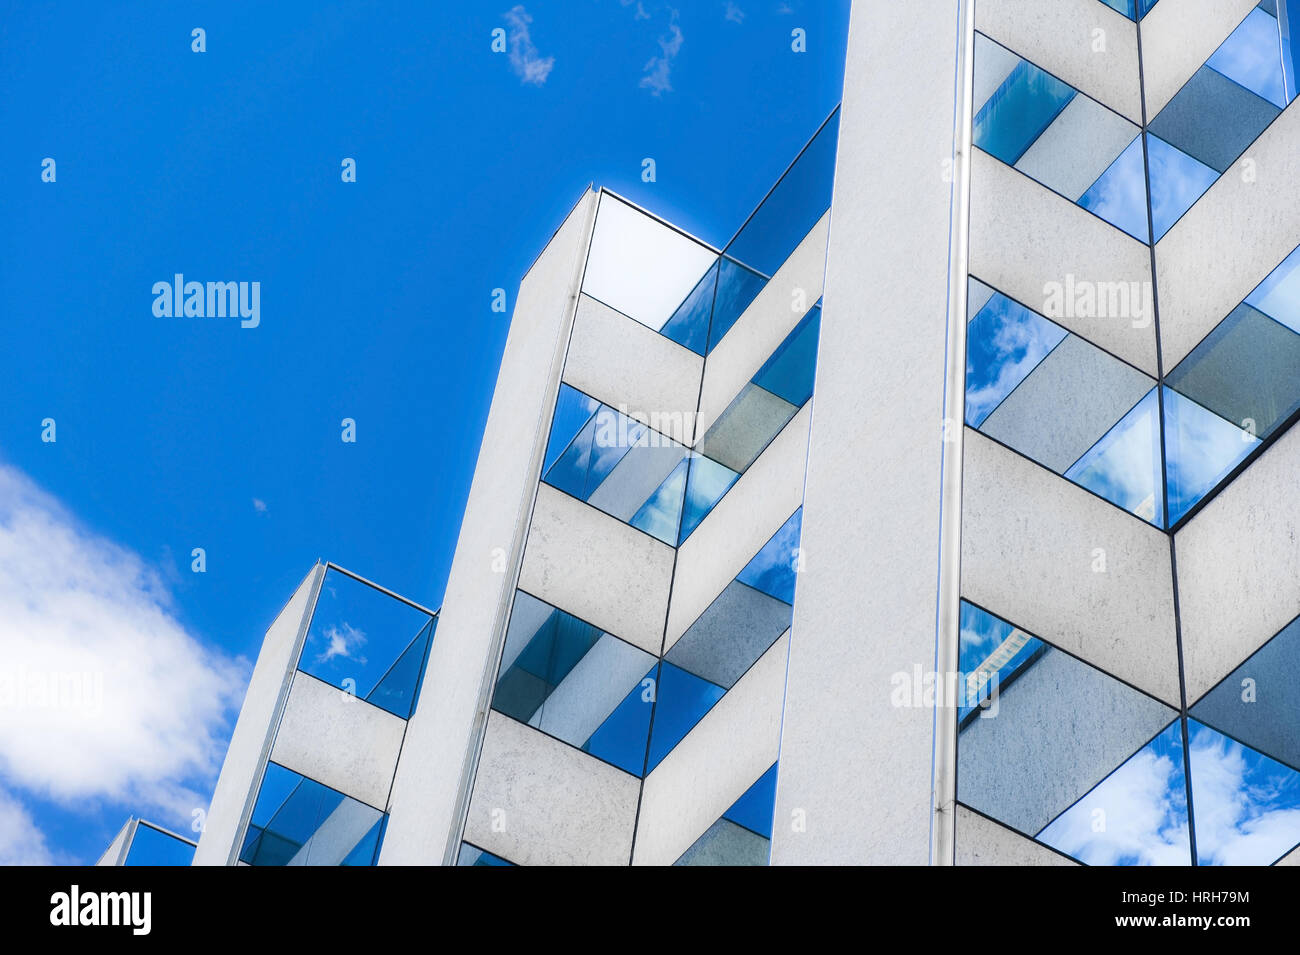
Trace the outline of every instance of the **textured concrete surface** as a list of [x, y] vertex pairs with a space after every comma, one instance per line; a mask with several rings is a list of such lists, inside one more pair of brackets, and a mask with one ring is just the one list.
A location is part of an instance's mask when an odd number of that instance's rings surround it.
[[1294, 249], [1300, 236], [1300, 195], [1292, 185], [1300, 179], [1300, 152], [1294, 145], [1300, 138], [1300, 110], [1286, 110], [1247, 150], [1245, 158], [1252, 160], [1253, 180], [1248, 182], [1237, 167], [1220, 177], [1157, 244], [1156, 254], [1160, 304], [1160, 330], [1165, 368], [1172, 369]]
[[956, 864], [960, 866], [1040, 866], [1077, 865], [1072, 860], [1009, 829], [997, 824], [962, 806], [957, 806]]
[[[980, 0], [975, 5], [976, 29], [1136, 123], [1141, 123], [1141, 111], [1136, 24], [1098, 0], [1055, 0], [1045, 3], [1016, 0]], [[1098, 30], [1103, 31], [1104, 50], [1098, 43]]]
[[[976, 148], [972, 155], [970, 246], [970, 273], [1095, 344], [1153, 375], [1156, 371], [1155, 324], [1151, 313], [1142, 314], [1132, 305], [1128, 315], [1103, 314], [1099, 305], [1053, 315], [1048, 308], [1048, 284], [1081, 290], [1089, 282], [1110, 311], [1108, 288], [1114, 283], [1137, 284], [1139, 292], [1150, 284], [1150, 257], [1149, 248], [1108, 223]], [[1161, 284], [1162, 323], [1165, 285]], [[1086, 1], [1107, 10], [1095, 0]]]
[[1188, 699], [1195, 701], [1300, 613], [1300, 501], [1295, 494], [1300, 463], [1300, 428], [1287, 432], [1175, 535], [1184, 660]]
[[380, 810], [387, 809], [389, 794], [406, 724], [403, 720], [300, 671], [295, 676], [271, 754], [273, 761]]
[[518, 585], [533, 595], [651, 653], [659, 654], [673, 571], [673, 548], [547, 485], [540, 486]]
[[[962, 596], [1022, 628], [1066, 650], [1175, 706], [1179, 693], [1168, 538], [1156, 528], [968, 429], [965, 450], [962, 555]], [[1095, 570], [1100, 556], [1104, 558], [1104, 570]]]
[[490, 715], [465, 831], [465, 840], [519, 865], [628, 865], [640, 783], [637, 778], [493, 711]]

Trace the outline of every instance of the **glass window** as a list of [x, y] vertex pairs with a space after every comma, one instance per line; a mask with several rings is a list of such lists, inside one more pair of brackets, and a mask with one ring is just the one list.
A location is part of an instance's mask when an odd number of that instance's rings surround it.
[[967, 342], [966, 393], [966, 424], [978, 428], [993, 411], [1067, 335], [1064, 329], [995, 291], [969, 324]]
[[158, 828], [141, 820], [137, 826], [123, 866], [188, 866], [192, 865], [196, 844]]
[[1192, 206], [1217, 178], [1217, 172], [1156, 136], [1147, 133], [1150, 174], [1152, 216], [1156, 241], [1160, 240], [1174, 223]]
[[1225, 172], [1280, 112], [1278, 107], [1207, 65], [1198, 70], [1148, 127], [1150, 133], [1218, 173]]
[[1293, 769], [1194, 720], [1188, 720], [1191, 785], [1198, 865], [1269, 865], [1300, 843], [1300, 775]]
[[[978, 607], [962, 605], [959, 665], [964, 676], [951, 690], [963, 711], [958, 734], [958, 798], [963, 804], [1086, 862], [1109, 852], [1113, 863], [1132, 862], [1143, 845], [1159, 846], [1165, 832], [1178, 831], [1161, 817], [1126, 815], [1121, 804], [1080, 798], [1110, 791], [1104, 781], [1176, 719], [1176, 710]], [[1155, 791], [1142, 794], [1163, 806], [1164, 795], [1184, 786], [1180, 766], [1175, 781], [1167, 771]], [[1106, 831], [1101, 834], [1091, 831], [1093, 807], [1106, 811]], [[1126, 853], [1115, 853], [1107, 840], [1121, 836]], [[1182, 864], [1191, 861], [1184, 841]]]
[[1176, 719], [1159, 734], [1041, 832], [1039, 840], [1090, 865], [1187, 865], [1191, 863], [1181, 729]]
[[1259, 439], [1175, 391], [1165, 387], [1165, 445], [1170, 527], [1176, 523], [1199, 501], [1222, 481], [1234, 467], [1259, 445]]
[[1163, 526], [1163, 490], [1160, 469], [1159, 397], [1154, 388], [1063, 475], [1124, 509], [1158, 526]]
[[1190, 714], [1207, 727], [1213, 728], [1291, 767], [1300, 769], [1300, 736], [1295, 729], [1300, 725], [1300, 618], [1296, 618], [1191, 707]]
[[656, 425], [683, 435], [687, 424], [682, 414], [663, 420], [651, 415], [648, 426], [582, 394], [566, 384], [561, 386], [546, 457], [551, 463], [543, 473], [543, 481], [673, 546], [677, 546], [684, 498], [690, 494], [686, 447], [652, 426]]
[[777, 765], [773, 764], [678, 860], [674, 865], [693, 866], [742, 866], [767, 865], [770, 853], [770, 842], [775, 801], [775, 789]]
[[583, 292], [656, 331], [661, 330], [715, 262], [717, 252], [609, 193], [602, 192], [583, 282]]
[[424, 658], [433, 632], [432, 615], [333, 566], [327, 569], [312, 616], [308, 633], [297, 668], [407, 720], [412, 710], [423, 671]]
[[1256, 6], [1207, 61], [1207, 66], [1268, 101], [1279, 109], [1284, 108], [1288, 101], [1285, 93], [1279, 20], [1261, 6]]
[[770, 648], [791, 625], [801, 517], [801, 508], [782, 527], [664, 655], [668, 662], [727, 690]]
[[239, 859], [251, 865], [375, 865], [381, 844], [386, 815], [380, 811], [275, 763], [268, 763]]
[[462, 842], [457, 860], [456, 866], [513, 866], [515, 864], [466, 842]]
[[643, 768], [654, 693], [656, 657], [524, 592], [517, 590], [491, 708], [639, 776]]

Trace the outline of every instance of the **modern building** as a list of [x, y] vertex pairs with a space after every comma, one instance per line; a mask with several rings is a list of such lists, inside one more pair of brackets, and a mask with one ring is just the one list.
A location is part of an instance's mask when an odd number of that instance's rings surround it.
[[316, 566], [269, 629], [196, 852], [194, 864], [1298, 864], [1300, 852], [1300, 429], [1300, 113], [1295, 112], [1297, 0], [858, 0], [852, 11], [843, 101], [725, 249], [715, 249], [607, 190], [584, 192], [522, 281], [443, 605], [437, 615], [331, 565]]

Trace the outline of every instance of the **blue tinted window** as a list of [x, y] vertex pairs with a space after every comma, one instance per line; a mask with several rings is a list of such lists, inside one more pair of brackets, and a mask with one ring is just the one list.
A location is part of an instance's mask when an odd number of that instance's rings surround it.
[[1066, 477], [1128, 511], [1159, 526], [1163, 519], [1163, 500], [1160, 467], [1159, 397], [1154, 387], [1139, 403], [1065, 473]]
[[1148, 224], [1144, 159], [1141, 136], [1137, 136], [1133, 141], [1079, 200], [1079, 204], [1144, 243], [1149, 242], [1150, 229]]
[[1269, 865], [1300, 843], [1300, 774], [1289, 767], [1194, 720], [1188, 720], [1191, 786], [1198, 861], [1199, 865]]
[[[1181, 728], [1176, 720], [1047, 827], [1038, 835], [1039, 840], [1090, 865], [1191, 865]], [[1098, 819], [1106, 820], [1103, 826], [1096, 825]]]
[[651, 771], [686, 735], [725, 693], [724, 689], [665, 661], [660, 665], [647, 771]]
[[1218, 177], [1217, 172], [1154, 135], [1147, 133], [1150, 175], [1152, 215], [1156, 241], [1162, 238], [1168, 230], [1200, 197]]
[[967, 345], [966, 398], [966, 423], [977, 428], [1006, 397], [1066, 336], [1064, 329], [996, 292], [969, 323]]
[[795, 590], [797, 561], [801, 530], [802, 508], [798, 508], [735, 579], [793, 606]]
[[[331, 685], [352, 692], [401, 717], [407, 719], [422, 670], [423, 650], [414, 655], [420, 659], [403, 659], [407, 650], [428, 636], [432, 615], [330, 566], [326, 571], [297, 668]], [[375, 692], [382, 680], [385, 686]]]
[[384, 813], [275, 763], [268, 763], [239, 859], [251, 865], [273, 866], [284, 865], [374, 865], [382, 839]]
[[815, 374], [821, 310], [820, 305], [815, 305], [753, 377], [752, 382], [797, 407], [801, 407], [812, 395]]
[[123, 866], [191, 866], [196, 846], [192, 843], [167, 833], [141, 821], [137, 826]]
[[1054, 120], [1076, 94], [1073, 88], [1022, 59], [979, 111], [974, 122], [974, 144], [1009, 165], [1014, 165]]
[[692, 453], [691, 457], [680, 534], [680, 539], [684, 541], [739, 478], [738, 473], [706, 456]]
[[457, 859], [457, 866], [513, 866], [514, 864], [502, 858], [463, 841]]
[[692, 291], [660, 330], [662, 334], [698, 354], [705, 354], [711, 315], [720, 266], [716, 262], [700, 280]]
[[639, 776], [643, 766], [653, 698], [654, 656], [524, 592], [517, 591], [491, 708]]
[[776, 781], [778, 764], [773, 764], [726, 812], [723, 817], [767, 838], [771, 838], [775, 801]]
[[1174, 524], [1193, 506], [1210, 491], [1242, 460], [1260, 443], [1258, 439], [1166, 386], [1165, 390], [1166, 464], [1168, 476], [1169, 524]]
[[591, 419], [600, 403], [566, 384], [561, 383], [543, 467], [543, 473], [547, 473]]
[[1280, 33], [1277, 19], [1257, 6], [1242, 22], [1207, 61], [1206, 65], [1270, 102], [1280, 109], [1287, 105], [1284, 84]]

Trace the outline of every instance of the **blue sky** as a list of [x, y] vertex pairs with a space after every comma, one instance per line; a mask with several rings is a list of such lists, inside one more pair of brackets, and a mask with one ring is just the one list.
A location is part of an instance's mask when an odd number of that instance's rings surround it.
[[[848, 0], [701, 0], [674, 7], [651, 0], [535, 0], [512, 10], [510, 3], [5, 3], [1, 61], [0, 288], [6, 311], [0, 370], [0, 638], [11, 697], [0, 709], [0, 862], [92, 862], [132, 811], [183, 831], [208, 796], [264, 629], [317, 557], [332, 560], [432, 607], [439, 604], [508, 325], [491, 307], [493, 288], [506, 288], [510, 309], [521, 276], [589, 181], [612, 188], [716, 245], [724, 244], [840, 98]], [[260, 281], [260, 325], [242, 329], [236, 319], [155, 318], [151, 286], [178, 273], [196, 281]], [[101, 675], [96, 707], [41, 704], [30, 682], [50, 673]], [[492, 30], [507, 29], [509, 52], [492, 53]], [[356, 444], [340, 441], [342, 418], [356, 419]], [[807, 31], [807, 53], [791, 52], [793, 28]], [[357, 182], [340, 181], [343, 158], [356, 159]], [[192, 548], [205, 548], [206, 573], [191, 572]], [[640, 181], [645, 157], [656, 160], [657, 182]], [[191, 51], [193, 28], [205, 29], [206, 52]], [[43, 419], [54, 418], [56, 442], [41, 441]], [[41, 181], [44, 158], [55, 159], [55, 182]]]

